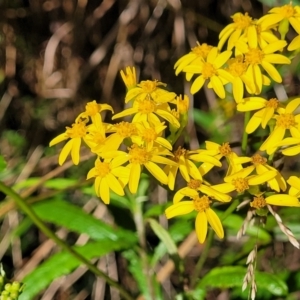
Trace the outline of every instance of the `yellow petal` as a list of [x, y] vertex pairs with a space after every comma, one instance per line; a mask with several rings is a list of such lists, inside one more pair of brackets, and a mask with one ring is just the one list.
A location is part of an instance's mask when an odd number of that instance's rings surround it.
[[141, 170], [141, 168], [140, 164], [131, 164], [130, 174], [129, 179], [129, 189], [132, 194], [135, 194], [137, 191], [140, 178]]
[[223, 85], [222, 82], [218, 76], [213, 76], [210, 78], [210, 82], [212, 85], [212, 87], [217, 95], [222, 99], [226, 98], [225, 97], [225, 90]]
[[280, 74], [274, 66], [270, 63], [266, 61], [262, 61], [261, 65], [272, 79], [276, 82], [281, 83], [282, 81], [281, 75]]
[[193, 210], [194, 212], [194, 206], [193, 201], [184, 201], [172, 205], [165, 210], [165, 212], [167, 219], [173, 218], [173, 217], [187, 214], [192, 212]]
[[200, 243], [204, 243], [205, 240], [207, 235], [207, 217], [205, 212], [199, 212], [197, 215], [195, 223], [195, 227], [198, 239]]
[[191, 94], [194, 94], [200, 90], [204, 84], [206, 80], [204, 79], [202, 75], [200, 76], [198, 76], [194, 81], [192, 85], [190, 90]]
[[151, 174], [160, 182], [167, 185], [168, 183], [168, 178], [164, 171], [157, 165], [154, 163], [150, 161], [144, 164], [144, 165]]
[[68, 141], [64, 147], [63, 147], [59, 156], [59, 165], [62, 165], [65, 161], [70, 152], [71, 152], [73, 145], [74, 140], [72, 139]]
[[285, 206], [300, 207], [300, 204], [298, 198], [296, 197], [285, 194], [276, 194], [278, 195], [273, 195], [266, 198], [265, 199], [268, 204], [280, 206]]
[[110, 202], [110, 195], [109, 186], [107, 181], [106, 178], [103, 178], [101, 181], [99, 191], [100, 197], [105, 204], [109, 204]]
[[124, 190], [122, 186], [118, 180], [117, 180], [115, 176], [111, 174], [107, 174], [106, 179], [107, 182], [110, 189], [115, 193], [121, 196], [125, 195], [124, 194]]
[[217, 235], [220, 239], [224, 238], [224, 232], [222, 224], [219, 218], [215, 212], [211, 209], [209, 208], [205, 210], [208, 222], [211, 226]]
[[74, 164], [74, 165], [78, 165], [80, 160], [80, 152], [81, 138], [75, 138], [73, 142], [73, 145], [71, 150], [71, 154], [72, 160]]
[[276, 177], [277, 174], [276, 171], [269, 171], [262, 174], [252, 176], [254, 177], [249, 177], [248, 181], [249, 185], [259, 185], [263, 183], [265, 183], [272, 179]]
[[49, 145], [50, 147], [56, 144], [60, 143], [60, 142], [65, 140], [68, 139], [68, 138], [65, 133], [63, 133], [59, 135], [50, 141]]

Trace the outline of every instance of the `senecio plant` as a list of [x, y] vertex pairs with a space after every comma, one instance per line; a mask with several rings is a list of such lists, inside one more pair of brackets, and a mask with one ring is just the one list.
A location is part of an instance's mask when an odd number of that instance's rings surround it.
[[[278, 66], [290, 63], [300, 49], [300, 7], [289, 4], [281, 7], [275, 7], [259, 20], [251, 18], [248, 14], [236, 13], [232, 16], [233, 22], [224, 28], [219, 35], [219, 42], [217, 46], [197, 43], [194, 48], [175, 63], [175, 74], [184, 73], [187, 81], [191, 82], [190, 94], [195, 94], [205, 85], [214, 91], [219, 98], [233, 97], [238, 112], [244, 113], [244, 130], [239, 155], [234, 151], [229, 143], [218, 144], [209, 140], [205, 142], [205, 146], [199, 149], [186, 149], [181, 146], [175, 148], [174, 144], [182, 134], [188, 121], [189, 99], [187, 95], [178, 95], [165, 89], [166, 84], [156, 80], [137, 81], [135, 67], [128, 67], [120, 72], [127, 89], [125, 99], [126, 109], [115, 115], [112, 106], [93, 101], [86, 104], [85, 111], [79, 114], [74, 123], [50, 142], [50, 147], [66, 141], [59, 155], [59, 165], [63, 164], [69, 155], [76, 166], [80, 163], [80, 148], [83, 143], [95, 156], [95, 166], [87, 173], [87, 179], [95, 179], [95, 192], [105, 204], [109, 204], [111, 191], [122, 197], [128, 189], [133, 196], [137, 192], [142, 172], [146, 172], [155, 178], [160, 185], [174, 192], [173, 203], [164, 213], [168, 219], [196, 211], [195, 228], [199, 243], [205, 243], [209, 225], [220, 239], [224, 239], [224, 230], [220, 218], [214, 210], [215, 204], [222, 203], [235, 203], [234, 209], [249, 204], [249, 213], [243, 225], [241, 236], [254, 215], [268, 217], [268, 211], [274, 216], [281, 229], [295, 247], [299, 248], [299, 243], [271, 206], [300, 207], [300, 177], [294, 176], [287, 178], [274, 166], [274, 155], [293, 156], [300, 153], [300, 114], [297, 109], [300, 104], [300, 98], [292, 99], [266, 99], [260, 96], [264, 86], [270, 86], [272, 82], [281, 83], [282, 79]], [[256, 287], [253, 268], [256, 249], [249, 257], [247, 263], [252, 266], [244, 279], [243, 290], [250, 283], [251, 298], [255, 299]], [[256, 153], [249, 153], [251, 138], [261, 126], [266, 134], [262, 139]], [[218, 168], [225, 165], [227, 170], [223, 177], [223, 182], [212, 184], [206, 178], [210, 172], [218, 172]], [[297, 32], [296, 36], [289, 44], [285, 39], [290, 26]], [[186, 181], [186, 186], [178, 190], [174, 191], [176, 181], [179, 175]], [[100, 113], [109, 110], [113, 115], [111, 123], [105, 123]]]

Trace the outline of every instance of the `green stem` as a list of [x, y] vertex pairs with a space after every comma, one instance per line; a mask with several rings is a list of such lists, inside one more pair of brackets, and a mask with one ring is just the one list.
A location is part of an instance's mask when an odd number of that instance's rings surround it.
[[246, 131], [246, 127], [250, 119], [250, 111], [246, 111], [248, 112], [245, 112], [244, 123], [244, 127], [242, 141], [242, 145], [241, 147], [243, 156], [244, 155], [246, 155], [247, 151], [248, 139], [248, 135]]
[[132, 195], [129, 191], [126, 193], [130, 200], [132, 205], [131, 209], [132, 211], [133, 217], [137, 231], [140, 248], [140, 253], [144, 276], [145, 276], [149, 292], [150, 298], [154, 300], [155, 300], [155, 295], [153, 283], [153, 278], [154, 280], [153, 274], [150, 274], [150, 268], [147, 253], [147, 246], [145, 230], [145, 225], [143, 217], [142, 206], [143, 201], [139, 201], [139, 197], [135, 198]]
[[[211, 245], [213, 240], [214, 232], [213, 230], [210, 230], [208, 234], [204, 248], [200, 258], [197, 263], [191, 279], [191, 288], [192, 290], [195, 286], [200, 275], [201, 271], [208, 256]], [[240, 202], [238, 201], [240, 200], [234, 200], [231, 204], [222, 215], [221, 217], [221, 221], [225, 220], [236, 208]]]
[[56, 234], [51, 231], [36, 214], [32, 208], [28, 205], [24, 199], [17, 194], [14, 190], [7, 186], [2, 182], [0, 180], [0, 190], [15, 201], [19, 207], [31, 220], [47, 237], [51, 239], [64, 250], [66, 251], [81, 262], [86, 265], [87, 268], [96, 275], [102, 278], [111, 286], [117, 289], [124, 299], [130, 300], [134, 300], [134, 298], [130, 296], [126, 290], [122, 288], [119, 284], [104, 273], [95, 266], [87, 259], [69, 246], [62, 240], [56, 236]]

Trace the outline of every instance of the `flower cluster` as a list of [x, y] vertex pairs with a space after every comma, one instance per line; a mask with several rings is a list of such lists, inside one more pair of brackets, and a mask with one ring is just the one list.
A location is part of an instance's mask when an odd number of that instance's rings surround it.
[[[178, 96], [166, 89], [166, 84], [155, 80], [137, 82], [135, 68], [128, 67], [120, 74], [127, 88], [125, 99], [128, 108], [115, 115], [112, 106], [105, 104], [99, 104], [94, 101], [87, 103], [85, 111], [79, 114], [73, 125], [50, 142], [50, 147], [67, 140], [59, 156], [59, 165], [63, 164], [69, 155], [76, 166], [80, 160], [80, 148], [83, 142], [95, 156], [95, 166], [87, 173], [87, 179], [94, 178], [96, 194], [108, 205], [111, 191], [121, 196], [125, 194], [124, 189], [128, 187], [129, 191], [135, 195], [138, 189], [141, 173], [146, 171], [161, 184], [171, 190], [175, 188], [176, 179], [180, 176], [185, 180], [186, 186], [176, 191], [171, 206], [166, 209], [166, 217], [170, 218], [196, 211], [197, 215], [195, 225], [198, 238], [201, 243], [205, 241], [209, 223], [219, 238], [224, 238], [224, 231], [220, 218], [212, 208], [215, 203], [228, 203], [238, 196], [252, 197], [251, 209], [259, 210], [268, 205], [289, 206], [299, 207], [300, 187], [300, 178], [293, 176], [287, 179], [273, 166], [273, 157], [276, 151], [288, 156], [300, 154], [300, 114], [296, 111], [300, 104], [300, 98], [282, 102], [275, 98], [267, 100], [260, 96], [263, 87], [271, 85], [272, 81], [280, 83], [282, 79], [277, 65], [290, 64], [291, 60], [286, 55], [286, 51], [300, 50], [300, 7], [290, 4], [270, 10], [268, 14], [257, 20], [253, 19], [247, 14], [236, 13], [232, 16], [233, 22], [220, 32], [218, 47], [198, 43], [190, 52], [179, 59], [174, 66], [176, 75], [183, 72], [189, 82], [196, 75], [191, 86], [191, 94], [197, 93], [206, 83], [208, 88], [213, 89], [218, 97], [225, 98], [231, 89], [238, 113], [242, 112], [249, 116], [249, 120], [245, 127], [244, 135], [254, 134], [260, 126], [267, 133], [257, 152], [248, 156], [246, 146], [242, 157], [232, 150], [229, 143], [218, 144], [208, 140], [203, 148], [197, 149], [186, 149], [181, 146], [174, 148], [175, 143], [186, 125], [188, 120], [189, 100], [187, 96]], [[215, 168], [225, 167], [223, 182], [213, 185], [204, 177]], [[285, 38], [290, 23], [298, 35], [288, 44]], [[110, 111], [114, 122], [104, 123], [101, 112]], [[115, 122], [126, 116], [126, 121]]]

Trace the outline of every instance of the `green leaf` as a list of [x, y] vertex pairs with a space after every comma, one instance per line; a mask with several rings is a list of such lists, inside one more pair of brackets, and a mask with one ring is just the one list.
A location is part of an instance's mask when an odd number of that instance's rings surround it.
[[7, 165], [7, 164], [3, 156], [1, 154], [0, 157], [0, 172], [4, 170], [5, 170], [5, 169]]
[[[68, 274], [81, 265], [79, 261], [70, 254], [66, 252], [61, 252], [54, 255], [35, 269], [22, 280], [25, 285], [24, 292], [20, 295], [19, 300], [32, 300], [40, 292], [44, 289], [55, 280], [55, 279]], [[96, 257], [100, 257], [110, 252], [122, 249], [122, 248], [127, 247], [127, 243], [125, 240], [118, 243], [113, 243], [108, 240], [105, 241], [103, 240], [99, 242], [91, 242], [83, 246], [73, 248], [86, 258], [91, 259]]]
[[154, 219], [149, 219], [146, 221], [148, 221], [152, 229], [159, 238], [165, 245], [169, 254], [172, 255], [177, 254], [178, 250], [176, 245], [174, 241], [168, 232]]
[[[242, 287], [243, 279], [247, 271], [247, 268], [239, 266], [229, 266], [225, 267], [221, 267], [215, 268], [206, 275], [204, 277], [199, 283], [196, 287], [203, 288], [210, 287], [223, 289], [224, 288]], [[288, 290], [287, 286], [280, 278], [275, 275], [256, 271], [255, 276], [256, 282], [258, 289], [264, 289], [274, 295], [278, 296], [282, 296], [287, 295]]]
[[128, 247], [137, 242], [137, 237], [130, 231], [125, 230], [120, 228], [114, 228], [86, 213], [80, 208], [72, 204], [56, 199], [52, 199], [54, 200], [41, 202], [32, 206], [34, 210], [40, 218], [44, 220], [69, 229], [69, 230], [74, 231], [80, 233], [84, 233], [88, 235], [93, 239], [99, 241], [104, 240], [108, 240], [116, 242], [122, 239], [127, 242]]

